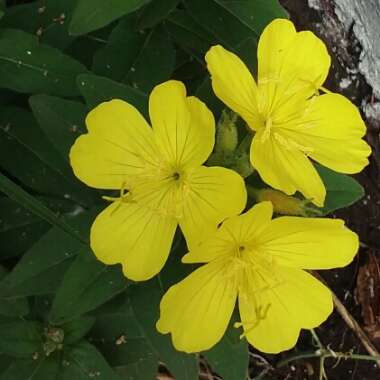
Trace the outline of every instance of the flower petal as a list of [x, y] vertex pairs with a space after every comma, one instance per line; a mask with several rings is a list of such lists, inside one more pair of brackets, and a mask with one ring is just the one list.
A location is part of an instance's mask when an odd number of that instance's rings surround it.
[[[299, 269], [280, 267], [273, 267], [273, 274], [278, 281], [274, 286], [256, 292], [250, 297], [245, 294], [239, 294], [239, 308], [245, 334], [249, 343], [259, 350], [268, 353], [277, 353], [295, 347], [301, 328], [311, 329], [317, 327], [326, 320], [333, 310], [332, 296], [330, 290], [309, 274]], [[257, 281], [261, 276], [257, 276], [251, 280], [256, 282], [255, 287], [260, 286]], [[259, 312], [259, 320], [257, 315]]]
[[195, 97], [186, 97], [186, 89], [182, 82], [171, 80], [157, 86], [153, 90], [149, 99], [149, 108], [150, 116], [156, 140], [159, 147], [167, 162], [175, 168], [184, 169], [188, 167], [197, 166], [203, 164], [207, 159], [211, 153], [215, 142], [215, 124], [214, 117], [205, 104]]
[[281, 133], [300, 144], [311, 148], [309, 156], [323, 165], [339, 172], [351, 174], [359, 172], [368, 164], [368, 157], [371, 152], [371, 148], [362, 138], [366, 131], [366, 127], [356, 106], [343, 96], [338, 94], [331, 93], [315, 97], [308, 102], [308, 106], [305, 113], [302, 118], [298, 123], [298, 127], [288, 128]]
[[273, 209], [271, 202], [261, 202], [253, 207], [245, 213], [238, 216], [233, 216], [225, 220], [220, 228], [200, 245], [195, 247], [182, 258], [182, 262], [187, 263], [202, 263], [211, 261], [219, 257], [227, 255], [236, 249], [236, 242], [242, 244], [251, 240], [260, 235], [261, 231], [270, 223], [272, 217]]
[[123, 201], [116, 201], [109, 206], [102, 212], [98, 215], [91, 228], [91, 246], [95, 254], [99, 260], [106, 264], [112, 264], [121, 263], [123, 267], [123, 271], [126, 277], [136, 281], [142, 281], [151, 278], [161, 270], [165, 263], [169, 254], [177, 223], [175, 219], [150, 210], [146, 207], [142, 207], [136, 203]]
[[274, 188], [282, 191], [289, 195], [293, 194], [297, 191], [301, 192], [306, 198], [310, 199], [318, 206], [323, 206], [326, 193], [324, 185], [316, 170], [304, 153], [291, 145], [287, 146], [286, 143], [281, 136], [276, 134], [264, 139], [265, 130], [260, 130], [255, 134], [251, 147], [251, 162], [265, 182]]
[[244, 181], [240, 175], [231, 170], [219, 167], [206, 167], [202, 166], [190, 172], [187, 179], [187, 185], [184, 190], [185, 191], [182, 215], [179, 221], [180, 226], [185, 236], [189, 250], [193, 249], [197, 245], [208, 237], [212, 233], [216, 231], [218, 224], [228, 217], [239, 214], [245, 208], [247, 196]]
[[131, 105], [121, 100], [113, 100], [101, 104], [91, 111], [86, 118], [88, 133], [81, 136], [77, 139], [70, 152], [70, 161], [76, 176], [88, 185], [96, 188], [107, 189], [120, 189], [124, 183], [129, 181], [130, 177], [144, 173], [147, 169], [156, 166], [157, 152], [153, 139], [153, 132], [141, 114]]
[[226, 260], [216, 260], [196, 270], [179, 283], [171, 287], [163, 297], [160, 306], [160, 318], [156, 325], [159, 332], [164, 334], [171, 333], [174, 346], [177, 350], [184, 351], [188, 353], [204, 351], [215, 345], [224, 335], [234, 308], [237, 296], [236, 282], [230, 280], [224, 275], [226, 266]]
[[309, 269], [328, 269], [346, 266], [352, 261], [358, 250], [359, 246], [358, 236], [353, 232], [344, 226], [344, 221], [335, 219], [288, 217], [281, 217], [273, 220], [258, 238], [257, 243], [260, 247], [259, 249], [269, 255], [280, 265]]
[[212, 85], [215, 94], [230, 108], [244, 119], [254, 131], [261, 125], [258, 114], [257, 101], [257, 86], [252, 75], [246, 66], [237, 55], [225, 49], [220, 44], [212, 47], [207, 53], [205, 57], [208, 69], [211, 75]]
[[283, 19], [276, 19], [265, 28], [260, 38], [258, 46], [258, 71], [260, 99], [260, 110], [267, 115], [271, 114], [271, 118], [278, 119], [280, 115], [285, 116], [293, 113], [295, 106], [303, 102], [316, 92], [326, 79], [331, 61], [329, 54], [323, 42], [311, 32], [305, 31], [297, 33], [291, 21]]

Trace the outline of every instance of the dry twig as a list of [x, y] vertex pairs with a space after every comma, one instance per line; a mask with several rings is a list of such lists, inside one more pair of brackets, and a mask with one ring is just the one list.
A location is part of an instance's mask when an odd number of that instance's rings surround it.
[[[349, 312], [344, 305], [336, 295], [332, 290], [333, 300], [335, 308], [350, 329], [354, 332], [358, 339], [359, 339], [370, 356], [375, 357], [380, 357], [380, 354], [370, 340], [364, 331], [355, 319]], [[316, 272], [312, 272], [315, 277], [325, 284], [326, 284], [325, 280]], [[380, 367], [380, 360], [376, 360], [377, 365]]]

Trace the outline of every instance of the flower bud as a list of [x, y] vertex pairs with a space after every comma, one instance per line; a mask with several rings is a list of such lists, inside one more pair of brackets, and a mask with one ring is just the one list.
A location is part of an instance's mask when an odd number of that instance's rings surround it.
[[236, 123], [237, 119], [237, 115], [235, 113], [224, 110], [219, 121], [217, 126], [216, 147], [216, 151], [225, 153], [229, 153], [233, 152], [236, 148], [238, 143], [238, 133]]
[[313, 207], [309, 206], [310, 202], [309, 200], [302, 200], [298, 198], [291, 196], [287, 195], [280, 191], [268, 188], [262, 189], [253, 189], [252, 186], [249, 190], [250, 194], [253, 195], [257, 202], [268, 201], [272, 203], [274, 212], [282, 215], [303, 216], [311, 216], [320, 215], [321, 213], [319, 210]]

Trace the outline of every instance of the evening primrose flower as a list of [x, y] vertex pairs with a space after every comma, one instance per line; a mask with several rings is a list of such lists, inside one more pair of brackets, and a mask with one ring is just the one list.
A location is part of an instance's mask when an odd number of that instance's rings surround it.
[[160, 307], [161, 313], [157, 328], [162, 334], [171, 333], [174, 346], [180, 351], [191, 352], [198, 352], [209, 349], [219, 341], [225, 332], [234, 309], [237, 298], [241, 321], [235, 327], [243, 326], [243, 334], [252, 345], [263, 352], [274, 353], [289, 349], [295, 345], [301, 329], [310, 329], [316, 327], [326, 320], [333, 309], [332, 295], [328, 288], [303, 269], [326, 269], [344, 266], [351, 262], [358, 249], [358, 236], [345, 227], [343, 220], [318, 218], [282, 217], [272, 220], [272, 204], [268, 202], [261, 202], [242, 215], [228, 218], [217, 231], [200, 245], [184, 256], [183, 261], [187, 263], [208, 263], [196, 270], [183, 280], [169, 289], [162, 299]]
[[[255, 133], [251, 147], [250, 156], [251, 162], [265, 182], [274, 188], [291, 195], [298, 191], [318, 206], [323, 206], [326, 193], [325, 186], [309, 158], [335, 171], [350, 174], [360, 172], [368, 163], [367, 157], [370, 153], [370, 147], [361, 139], [366, 130], [364, 123], [357, 108], [344, 96], [329, 92], [321, 87], [327, 77], [331, 61], [324, 43], [310, 31], [297, 32], [290, 21], [283, 19], [276, 19], [267, 26], [261, 35], [258, 46], [258, 84], [254, 79], [247, 67], [236, 55], [220, 46], [213, 46], [206, 55], [208, 69], [211, 74], [212, 86], [216, 95], [230, 108], [241, 116]], [[319, 90], [327, 93], [317, 96]]]
[[187, 97], [184, 85], [177, 81], [168, 81], [154, 88], [149, 99], [149, 111], [152, 128], [132, 105], [121, 100], [114, 100], [100, 104], [87, 115], [86, 123], [89, 132], [77, 139], [70, 152], [71, 165], [77, 177], [90, 186], [101, 189], [120, 190], [120, 197], [105, 197], [113, 202], [96, 219], [91, 228], [91, 246], [98, 259], [106, 264], [122, 263], [125, 276], [134, 280], [146, 280], [158, 273], [166, 262], [178, 223], [185, 236], [189, 249], [193, 248], [225, 218], [240, 213], [246, 204], [246, 192], [243, 179], [236, 173], [225, 168], [202, 166], [213, 149], [215, 129], [213, 116], [204, 103], [194, 97]]

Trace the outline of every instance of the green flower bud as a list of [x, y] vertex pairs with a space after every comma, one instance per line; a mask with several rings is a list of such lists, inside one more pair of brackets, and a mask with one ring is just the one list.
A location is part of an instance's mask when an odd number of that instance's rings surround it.
[[280, 191], [268, 188], [262, 189], [253, 189], [251, 186], [248, 191], [255, 198], [257, 202], [268, 201], [272, 203], [274, 212], [282, 215], [301, 216], [314, 216], [321, 215], [320, 211], [314, 207], [308, 206], [311, 202], [308, 200], [302, 200], [298, 198], [291, 196], [287, 195]]

